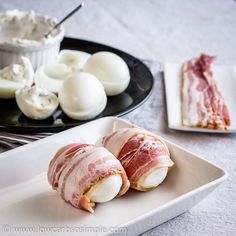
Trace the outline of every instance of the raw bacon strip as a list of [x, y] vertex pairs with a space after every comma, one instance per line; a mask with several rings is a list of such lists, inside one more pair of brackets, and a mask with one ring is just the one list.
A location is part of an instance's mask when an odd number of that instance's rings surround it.
[[230, 117], [229, 110], [224, 100], [224, 99], [217, 86], [217, 84], [213, 77], [213, 73], [211, 69], [211, 66], [214, 60], [214, 57], [203, 54], [199, 58], [190, 60], [184, 63], [182, 69], [182, 121], [185, 126], [206, 128], [227, 130], [230, 125]]
[[51, 161], [49, 165], [48, 178], [49, 183], [52, 185], [53, 189], [56, 189], [58, 186], [59, 177], [62, 171], [70, 160], [71, 160], [72, 157], [82, 149], [84, 152], [84, 149], [82, 148], [88, 147], [86, 148], [91, 148], [91, 145], [85, 144], [70, 144], [66, 146], [65, 146], [58, 150], [54, 157]]
[[169, 150], [163, 140], [156, 136], [146, 131], [139, 128], [124, 128], [110, 134], [110, 135], [103, 137], [103, 143], [104, 147], [114, 154], [121, 163], [124, 168], [129, 179], [131, 184], [131, 188], [133, 188], [142, 191], [147, 191], [153, 187], [144, 187], [144, 179], [154, 171], [155, 171], [159, 168], [170, 167], [174, 164], [170, 158]]
[[98, 147], [88, 144], [72, 144], [64, 147], [59, 150], [49, 164], [48, 175], [48, 179], [53, 188], [56, 189], [63, 199], [78, 208], [81, 208], [93, 213], [95, 204], [86, 194], [92, 187], [104, 179], [112, 175], [120, 175], [122, 180], [122, 185], [117, 196], [125, 194], [129, 187], [129, 181], [125, 172], [121, 164], [109, 151], [102, 147]]

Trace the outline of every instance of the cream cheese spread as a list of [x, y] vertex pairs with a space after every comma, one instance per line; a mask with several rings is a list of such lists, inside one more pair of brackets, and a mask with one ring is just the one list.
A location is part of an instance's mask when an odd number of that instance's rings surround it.
[[46, 89], [35, 86], [31, 87], [26, 86], [23, 89], [16, 91], [16, 101], [18, 106], [24, 114], [28, 117], [32, 119], [40, 120], [45, 119], [51, 116], [58, 106], [59, 104], [58, 99], [56, 95], [46, 90]]
[[15, 91], [22, 88], [27, 85], [31, 86], [33, 82], [34, 72], [32, 65], [28, 58], [21, 56], [17, 61], [16, 63], [12, 64], [9, 65], [0, 70], [0, 98], [14, 98], [15, 96]]
[[43, 36], [58, 22], [55, 18], [52, 18], [45, 16], [38, 15], [33, 11], [26, 12], [17, 10], [10, 10], [0, 15], [0, 44], [24, 46], [35, 46], [49, 44], [54, 42], [54, 38], [58, 36], [63, 30], [61, 26], [56, 29], [47, 37]]

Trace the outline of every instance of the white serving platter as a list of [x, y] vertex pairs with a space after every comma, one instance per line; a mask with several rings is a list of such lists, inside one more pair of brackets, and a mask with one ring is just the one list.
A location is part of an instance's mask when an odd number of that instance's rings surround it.
[[227, 177], [227, 173], [220, 168], [177, 145], [165, 140], [170, 151], [171, 157], [175, 164], [168, 175], [166, 180], [159, 187], [152, 191], [148, 192], [138, 192], [131, 189], [125, 196], [116, 199], [107, 203], [98, 204], [93, 214], [77, 209], [66, 203], [52, 190], [47, 181], [46, 174], [47, 168], [50, 160], [56, 151], [63, 145], [73, 142], [83, 142], [99, 144], [103, 135], [120, 128], [133, 126], [127, 121], [111, 117], [107, 117], [73, 128], [32, 143], [4, 153], [0, 155], [0, 235], [10, 235], [17, 232], [17, 235], [52, 235], [56, 232], [61, 235], [102, 235], [137, 235], [170, 219], [188, 210], [199, 202], [217, 187]]
[[168, 125], [171, 129], [195, 132], [200, 132], [223, 133], [235, 133], [236, 131], [236, 85], [236, 66], [228, 65], [213, 65], [212, 69], [214, 74], [214, 77], [223, 96], [225, 101], [229, 108], [231, 120], [231, 125], [228, 131], [208, 129], [206, 128], [195, 128], [187, 127], [182, 125], [181, 110], [181, 68], [182, 64], [170, 63], [166, 63], [164, 67], [164, 75], [165, 87], [166, 99], [168, 118]]

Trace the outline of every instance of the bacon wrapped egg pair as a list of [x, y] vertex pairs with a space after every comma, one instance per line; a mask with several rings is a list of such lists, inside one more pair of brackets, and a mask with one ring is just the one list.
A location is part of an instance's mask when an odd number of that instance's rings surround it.
[[95, 203], [109, 201], [118, 196], [125, 194], [130, 187], [140, 191], [147, 191], [156, 187], [166, 178], [169, 168], [174, 164], [170, 158], [169, 150], [163, 140], [157, 136], [139, 128], [126, 128], [118, 130], [103, 138], [103, 147], [99, 147], [89, 144], [73, 144], [65, 146], [58, 151], [50, 163], [48, 171], [48, 179], [53, 188], [56, 189], [62, 198], [74, 206], [80, 208], [93, 212]]

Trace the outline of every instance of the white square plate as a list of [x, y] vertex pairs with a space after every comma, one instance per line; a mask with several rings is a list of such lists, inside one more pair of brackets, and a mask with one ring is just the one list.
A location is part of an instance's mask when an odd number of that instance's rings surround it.
[[180, 89], [181, 81], [181, 68], [182, 64], [166, 63], [164, 69], [164, 74], [165, 88], [167, 108], [168, 118], [168, 125], [170, 129], [189, 131], [201, 132], [224, 133], [230, 133], [228, 132], [235, 133], [236, 131], [236, 99], [236, 66], [224, 65], [214, 65], [212, 68], [214, 75], [214, 77], [218, 84], [218, 86], [225, 100], [225, 101], [229, 108], [231, 120], [231, 125], [228, 131], [208, 129], [206, 128], [193, 128], [182, 125], [181, 110], [181, 87]]
[[123, 127], [130, 127], [133, 125], [125, 121], [117, 118], [107, 117], [71, 129], [32, 143], [4, 153], [0, 155], [0, 227], [2, 230], [1, 235], [18, 232], [18, 235], [24, 235], [26, 231], [31, 235], [42, 235], [42, 231], [53, 234], [53, 232], [62, 232], [62, 235], [76, 235], [79, 231], [83, 235], [137, 235], [170, 219], [184, 212], [192, 207], [200, 201], [218, 186], [227, 176], [223, 170], [213, 164], [208, 162], [178, 146], [166, 140], [172, 159], [175, 163], [163, 184], [154, 190], [149, 192], [139, 192], [131, 190], [124, 196], [103, 204], [98, 204], [93, 214], [77, 209], [66, 203], [52, 190], [47, 181], [46, 177], [46, 173], [49, 162], [56, 151], [63, 145], [73, 142], [83, 142], [99, 144], [102, 136], [110, 132]]

